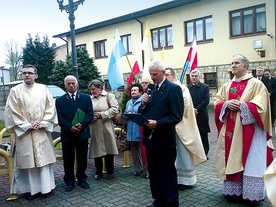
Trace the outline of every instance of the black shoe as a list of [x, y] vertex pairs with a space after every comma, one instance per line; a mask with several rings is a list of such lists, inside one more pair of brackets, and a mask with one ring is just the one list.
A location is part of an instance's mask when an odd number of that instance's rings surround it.
[[73, 190], [74, 186], [73, 184], [67, 184], [65, 188], [65, 192], [71, 192]]
[[189, 188], [189, 186], [181, 184], [178, 184], [178, 189], [179, 191], [183, 191]]
[[114, 174], [107, 174], [107, 180], [112, 180], [114, 178]]
[[243, 196], [230, 195], [232, 196], [228, 195], [224, 195], [225, 199], [233, 203], [240, 203], [244, 201], [242, 197]]
[[97, 180], [101, 179], [102, 175], [103, 174], [95, 174], [95, 178], [94, 176], [95, 180]]
[[143, 173], [143, 170], [139, 171], [136, 171], [134, 174], [134, 176], [138, 176]]
[[145, 179], [149, 179], [149, 173], [147, 171], [144, 176]]
[[25, 193], [23, 197], [27, 200], [32, 200], [36, 197], [33, 196], [28, 192], [29, 193]]
[[82, 188], [85, 189], [89, 189], [90, 188], [89, 184], [85, 181], [83, 182], [78, 182], [77, 185], [78, 185]]

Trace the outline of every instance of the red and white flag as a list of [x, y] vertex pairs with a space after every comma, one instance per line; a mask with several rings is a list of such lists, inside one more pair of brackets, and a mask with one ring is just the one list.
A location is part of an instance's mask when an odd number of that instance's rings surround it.
[[188, 70], [192, 71], [193, 70], [196, 68], [197, 68], [197, 51], [196, 38], [194, 38], [191, 46], [189, 50], [189, 52], [184, 65], [182, 69], [182, 72], [180, 78], [180, 82], [183, 83], [185, 75]]

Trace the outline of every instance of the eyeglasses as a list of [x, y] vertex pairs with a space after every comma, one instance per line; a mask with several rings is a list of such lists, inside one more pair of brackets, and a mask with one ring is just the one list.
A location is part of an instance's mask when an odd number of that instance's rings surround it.
[[32, 75], [36, 73], [33, 72], [22, 72], [23, 75]]
[[149, 82], [140, 82], [143, 84], [149, 84]]

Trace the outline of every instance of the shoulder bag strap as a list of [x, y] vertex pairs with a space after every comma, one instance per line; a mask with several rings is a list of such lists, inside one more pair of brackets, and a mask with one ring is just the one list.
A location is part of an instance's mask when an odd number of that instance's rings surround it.
[[109, 102], [109, 98], [108, 97], [109, 93], [107, 93], [106, 97], [108, 106], [110, 109], [111, 106]]

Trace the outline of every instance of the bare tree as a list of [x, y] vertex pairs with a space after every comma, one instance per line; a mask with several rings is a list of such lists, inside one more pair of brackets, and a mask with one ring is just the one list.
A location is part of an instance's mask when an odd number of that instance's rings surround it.
[[5, 63], [10, 66], [11, 70], [11, 80], [13, 81], [18, 80], [22, 66], [22, 49], [21, 45], [17, 42], [14, 42], [12, 39], [9, 41], [6, 40], [5, 45], [5, 52], [6, 58]]

